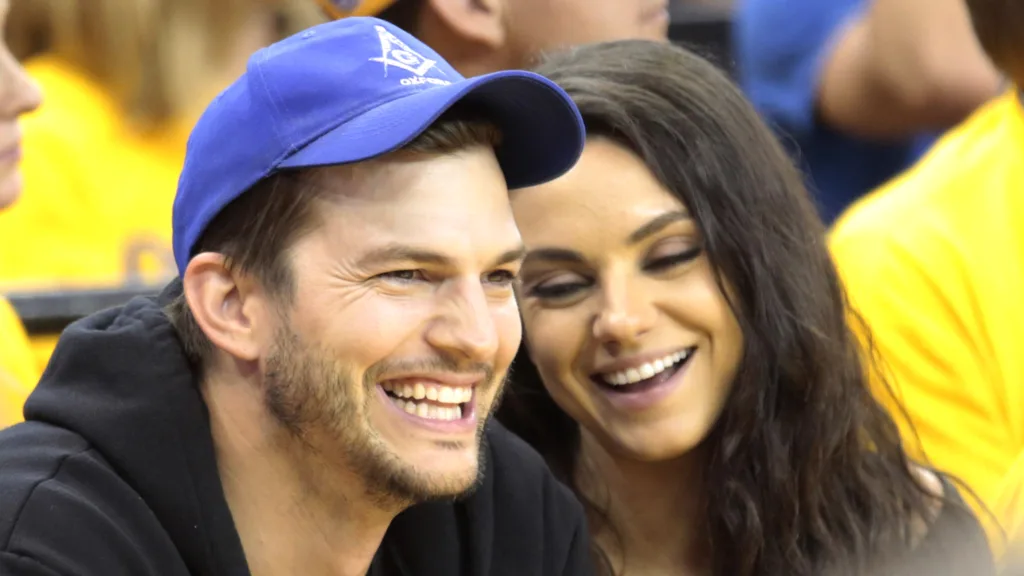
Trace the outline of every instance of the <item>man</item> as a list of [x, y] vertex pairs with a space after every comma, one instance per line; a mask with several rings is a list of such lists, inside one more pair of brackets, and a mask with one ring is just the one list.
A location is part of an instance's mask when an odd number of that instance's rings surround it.
[[[1024, 311], [1024, 143], [1024, 110], [1019, 89], [1014, 88], [987, 104], [936, 143], [934, 149], [913, 168], [856, 205], [839, 220], [831, 236], [831, 247], [853, 304], [870, 328], [882, 365], [874, 383], [879, 386], [884, 375], [907, 410], [909, 421], [899, 418], [910, 447], [918, 447], [911, 430], [911, 423], [920, 439], [920, 449], [937, 467], [963, 479], [1012, 536], [1024, 522], [1021, 493], [1024, 483]], [[968, 0], [968, 5], [977, 35], [990, 58], [1019, 87], [1024, 83], [1024, 3], [995, 0]], [[1002, 537], [990, 522], [992, 544], [999, 553]], [[880, 387], [881, 399], [889, 397]]]
[[962, 0], [738, 0], [733, 34], [740, 82], [759, 112], [778, 128], [807, 172], [824, 220], [830, 222], [853, 201], [909, 166], [934, 142], [934, 134], [953, 125], [1000, 91], [1001, 76], [978, 45]]
[[464, 75], [471, 76], [500, 70], [529, 67], [542, 52], [584, 43], [632, 38], [663, 40], [667, 38], [669, 22], [668, 0], [332, 0], [317, 0], [333, 18], [376, 14], [416, 36], [443, 56]]
[[244, 75], [213, 101], [192, 132], [173, 210], [174, 254], [181, 278], [155, 299], [140, 299], [75, 323], [64, 333], [45, 375], [25, 406], [26, 421], [0, 434], [0, 573], [7, 575], [287, 574], [320, 575], [586, 574], [590, 570], [582, 509], [526, 446], [489, 420], [522, 334], [512, 287], [523, 249], [507, 200], [508, 187], [529, 186], [558, 177], [574, 164], [583, 147], [583, 123], [570, 99], [552, 83], [527, 72], [506, 72], [467, 81], [428, 47], [383, 20], [357, 18], [321, 25], [254, 54]]
[[[41, 101], [40, 91], [9, 51], [4, 39], [0, 36], [0, 211], [13, 203], [21, 193], [22, 179], [19, 168], [20, 152], [20, 134], [17, 122], [21, 116], [36, 109]], [[19, 319], [5, 298], [0, 297], [0, 429], [21, 420], [21, 408], [23, 399], [35, 384], [39, 374], [24, 330]], [[9, 0], [0, 0], [0, 30], [4, 30], [9, 8]]]

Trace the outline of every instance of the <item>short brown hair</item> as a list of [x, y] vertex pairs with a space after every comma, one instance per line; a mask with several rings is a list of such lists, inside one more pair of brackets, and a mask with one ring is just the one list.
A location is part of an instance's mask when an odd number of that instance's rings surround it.
[[[295, 287], [291, 268], [285, 256], [288, 248], [303, 235], [318, 224], [315, 207], [317, 202], [324, 200], [329, 193], [318, 181], [316, 170], [293, 170], [278, 172], [259, 182], [224, 208], [211, 222], [196, 244], [190, 257], [201, 252], [215, 252], [223, 255], [228, 268], [253, 275], [273, 297], [282, 302], [291, 302]], [[448, 154], [478, 145], [497, 147], [502, 137], [496, 126], [471, 109], [456, 107], [444, 114], [427, 130], [400, 150], [407, 152], [426, 154]], [[167, 306], [166, 312], [175, 328], [187, 357], [199, 367], [212, 351], [212, 344], [197, 323], [183, 293]]]

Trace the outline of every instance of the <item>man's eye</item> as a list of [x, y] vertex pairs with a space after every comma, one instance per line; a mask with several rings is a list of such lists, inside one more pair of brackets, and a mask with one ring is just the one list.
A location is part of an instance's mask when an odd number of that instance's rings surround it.
[[379, 275], [380, 278], [391, 281], [403, 283], [410, 282], [415, 282], [424, 280], [425, 276], [421, 270], [398, 270], [385, 273]]
[[501, 286], [510, 286], [517, 280], [517, 275], [511, 271], [505, 270], [498, 270], [488, 274], [486, 277], [487, 282]]

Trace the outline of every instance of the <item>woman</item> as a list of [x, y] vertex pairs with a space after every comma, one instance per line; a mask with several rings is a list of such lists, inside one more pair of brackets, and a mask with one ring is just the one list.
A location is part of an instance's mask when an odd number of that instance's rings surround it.
[[823, 242], [824, 230], [793, 166], [750, 106], [719, 70], [680, 48], [641, 40], [585, 46], [550, 58], [538, 69], [572, 94], [587, 124], [590, 139], [579, 164], [563, 178], [542, 187], [512, 192], [513, 209], [529, 252], [520, 276], [519, 296], [526, 336], [500, 419], [536, 447], [590, 509], [595, 553], [608, 573], [788, 576], [835, 574], [983, 574], [993, 569], [983, 532], [950, 483], [908, 461], [894, 423], [868, 391], [856, 342], [845, 321], [845, 299]]
[[[18, 122], [21, 116], [36, 109], [41, 101], [40, 92], [8, 49], [4, 38], [0, 35], [0, 211], [9, 207], [20, 195], [22, 188], [22, 178], [19, 167], [20, 161], [20, 132]], [[6, 300], [0, 297], [0, 429], [21, 419], [21, 408], [24, 398], [39, 377], [24, 331], [18, 318]], [[0, 30], [5, 30], [10, 0], [0, 0]]]

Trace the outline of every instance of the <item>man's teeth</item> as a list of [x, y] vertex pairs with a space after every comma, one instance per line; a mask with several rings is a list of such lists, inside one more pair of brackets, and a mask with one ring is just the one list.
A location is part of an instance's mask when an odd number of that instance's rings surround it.
[[443, 404], [459, 404], [467, 402], [472, 398], [473, 390], [469, 387], [452, 387], [420, 382], [414, 384], [406, 383], [383, 382], [382, 386], [384, 390], [400, 398], [420, 400], [426, 399]]
[[402, 399], [391, 398], [392, 401], [401, 409], [410, 414], [416, 415], [421, 418], [439, 420], [458, 420], [462, 418], [462, 410], [461, 406], [457, 405], [450, 407], [441, 406], [424, 402], [407, 401]]
[[453, 387], [421, 382], [411, 383], [385, 382], [381, 385], [389, 395], [389, 399], [406, 412], [422, 418], [440, 420], [457, 420], [462, 418], [462, 409], [461, 404], [468, 402], [472, 399], [473, 391], [471, 387]]
[[656, 375], [669, 369], [673, 366], [686, 360], [692, 350], [688, 350], [669, 355], [664, 358], [645, 363], [638, 367], [610, 373], [602, 374], [601, 377], [605, 383], [615, 386], [621, 386], [636, 383], [653, 377]]

